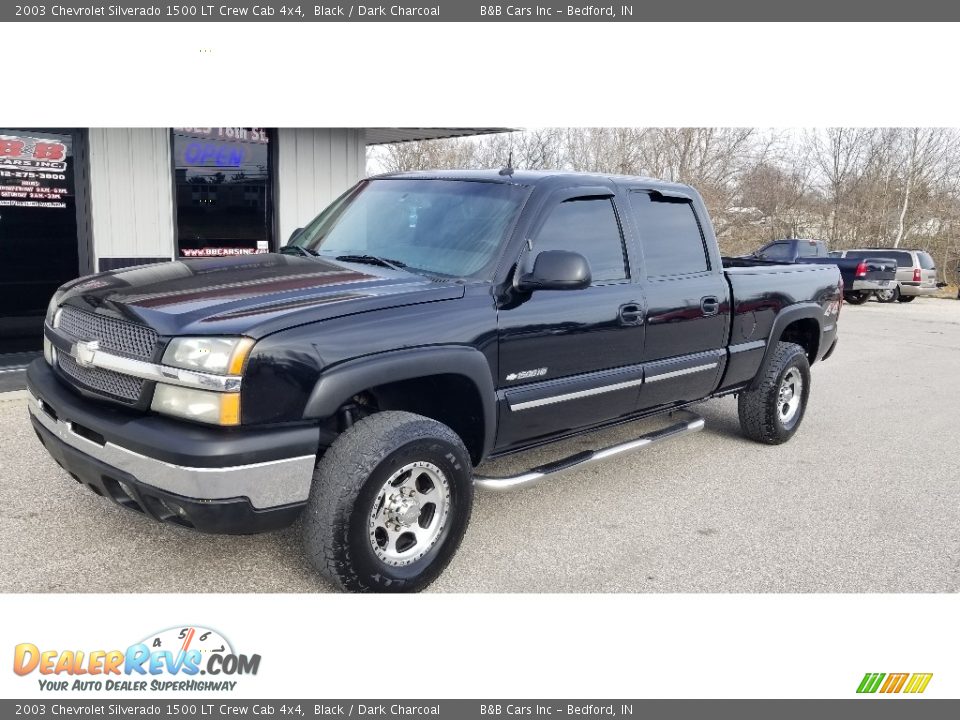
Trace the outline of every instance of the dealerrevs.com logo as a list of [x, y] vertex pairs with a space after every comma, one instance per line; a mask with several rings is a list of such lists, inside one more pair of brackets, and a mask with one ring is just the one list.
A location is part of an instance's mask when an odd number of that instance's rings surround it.
[[165, 691], [234, 691], [240, 676], [257, 675], [261, 660], [260, 654], [242, 654], [235, 652], [229, 640], [215, 630], [197, 626], [172, 627], [152, 634], [124, 649], [62, 650], [41, 648], [31, 643], [21, 643], [15, 646], [13, 669], [18, 676], [35, 676], [41, 691], [101, 691], [122, 692]]

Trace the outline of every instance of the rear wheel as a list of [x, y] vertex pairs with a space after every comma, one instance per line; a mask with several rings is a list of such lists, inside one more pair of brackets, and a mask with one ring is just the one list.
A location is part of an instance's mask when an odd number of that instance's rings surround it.
[[389, 411], [366, 417], [341, 434], [327, 451], [315, 470], [311, 492], [303, 518], [304, 540], [308, 558], [321, 574], [343, 589], [356, 592], [418, 592], [430, 584], [442, 572], [458, 548], [471, 516], [473, 497], [472, 463], [460, 438], [447, 426], [417, 414]]
[[900, 295], [899, 287], [895, 286], [892, 288], [876, 291], [875, 295], [878, 302], [883, 303], [891, 303], [899, 299]]
[[870, 298], [870, 293], [862, 292], [851, 292], [844, 295], [845, 302], [854, 305], [864, 304]]
[[900, 295], [898, 298], [898, 302], [904, 303], [908, 303], [913, 301], [914, 300], [916, 296], [908, 296]]
[[738, 406], [741, 429], [748, 438], [767, 444], [781, 444], [790, 439], [800, 426], [804, 415], [810, 388], [809, 363], [804, 349], [795, 343], [779, 342], [763, 373], [758, 388], [740, 392]]

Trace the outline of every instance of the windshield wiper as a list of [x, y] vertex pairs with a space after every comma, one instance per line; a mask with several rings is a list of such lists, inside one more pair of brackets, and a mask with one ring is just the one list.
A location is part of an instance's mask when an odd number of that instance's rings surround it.
[[297, 245], [286, 245], [279, 250], [280, 254], [295, 254], [308, 257], [318, 257], [319, 253], [311, 249]]
[[365, 254], [347, 254], [334, 257], [337, 261], [360, 263], [377, 265], [389, 268], [395, 270], [403, 270], [408, 266], [401, 261]]

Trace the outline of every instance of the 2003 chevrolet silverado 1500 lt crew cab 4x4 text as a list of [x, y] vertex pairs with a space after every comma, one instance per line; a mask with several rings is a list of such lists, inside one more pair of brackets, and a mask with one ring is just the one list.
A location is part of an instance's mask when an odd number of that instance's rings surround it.
[[[771, 445], [789, 440], [802, 421], [810, 389], [809, 367], [834, 349], [843, 288], [835, 265], [774, 265], [721, 257], [702, 198], [688, 186], [642, 178], [507, 170], [403, 173], [361, 181], [291, 239], [281, 253], [173, 262], [102, 273], [66, 283], [51, 300], [45, 323], [45, 357], [29, 366], [30, 412], [39, 438], [60, 465], [95, 492], [161, 521], [213, 532], [247, 533], [279, 528], [303, 516], [304, 543], [315, 567], [340, 587], [357, 591], [410, 591], [422, 589], [440, 573], [456, 551], [470, 519], [474, 487], [511, 488], [702, 427], [703, 421], [682, 408], [705, 399], [738, 392], [741, 425], [746, 436]], [[582, 453], [513, 477], [480, 477], [473, 470], [481, 461], [597, 428], [667, 411], [683, 413], [684, 419], [623, 444]]]

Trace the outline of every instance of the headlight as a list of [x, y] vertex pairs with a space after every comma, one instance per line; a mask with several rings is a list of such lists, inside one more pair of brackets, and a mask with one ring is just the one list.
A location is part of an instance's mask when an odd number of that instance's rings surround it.
[[52, 327], [54, 326], [54, 318], [59, 306], [59, 301], [61, 300], [64, 293], [58, 289], [51, 298], [48, 304], [45, 317], [45, 322]]
[[[246, 360], [255, 341], [245, 337], [184, 337], [172, 339], [164, 352], [162, 365], [208, 374], [237, 376], [242, 374]], [[192, 388], [160, 382], [155, 388], [151, 409], [157, 412], [201, 422], [225, 426], [240, 425], [240, 392], [227, 392]]]
[[217, 374], [239, 375], [242, 371], [245, 360], [255, 342], [250, 338], [202, 337], [173, 338], [163, 355], [163, 364], [171, 366]]
[[164, 384], [158, 384], [155, 389], [151, 407], [156, 412], [177, 416], [196, 421], [227, 426], [238, 425], [240, 421], [240, 393], [226, 393], [194, 389]]

